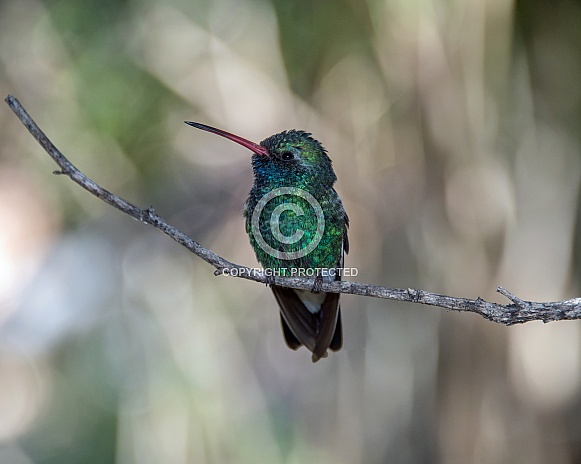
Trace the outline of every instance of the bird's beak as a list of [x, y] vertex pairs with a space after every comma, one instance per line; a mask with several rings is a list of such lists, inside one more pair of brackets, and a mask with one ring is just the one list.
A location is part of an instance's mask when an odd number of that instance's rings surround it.
[[265, 147], [243, 138], [228, 132], [206, 125], [199, 123], [189, 121], [185, 121], [185, 123], [196, 128], [210, 132], [226, 138], [239, 144], [247, 148], [253, 152], [258, 155], [265, 156], [269, 157], [270, 155], [268, 151]]

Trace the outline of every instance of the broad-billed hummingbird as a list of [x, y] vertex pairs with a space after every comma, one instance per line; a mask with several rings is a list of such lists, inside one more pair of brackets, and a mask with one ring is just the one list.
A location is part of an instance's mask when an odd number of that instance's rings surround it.
[[336, 180], [331, 161], [324, 147], [307, 132], [299, 130], [289, 130], [270, 136], [258, 144], [228, 132], [198, 123], [185, 121], [191, 126], [222, 136], [251, 150], [254, 182], [244, 206], [247, 233], [258, 260], [270, 276], [316, 277], [312, 290], [298, 290], [272, 285], [272, 290], [279, 306], [284, 337], [288, 346], [295, 351], [303, 344], [312, 353], [312, 362], [327, 356], [327, 349], [338, 351], [342, 346], [342, 328], [338, 293], [320, 292], [321, 282], [340, 280], [343, 268], [344, 253], [348, 253], [348, 218], [341, 201], [333, 186]]

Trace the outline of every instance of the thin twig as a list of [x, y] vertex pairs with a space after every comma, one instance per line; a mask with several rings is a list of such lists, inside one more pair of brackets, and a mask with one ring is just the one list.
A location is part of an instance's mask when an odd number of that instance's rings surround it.
[[[171, 238], [214, 267], [216, 275], [228, 275], [258, 282], [291, 288], [311, 290], [315, 279], [299, 277], [283, 277], [268, 275], [261, 271], [232, 263], [201, 245], [165, 221], [151, 208], [143, 209], [113, 194], [90, 179], [75, 167], [54, 145], [41, 130], [15, 97], [8, 95], [5, 100], [8, 105], [33, 136], [60, 168], [55, 174], [66, 175], [79, 185], [108, 204], [140, 221], [151, 225]], [[557, 302], [539, 303], [524, 301], [501, 287], [496, 290], [513, 303], [505, 305], [489, 302], [479, 298], [475, 300], [448, 296], [410, 288], [406, 289], [391, 288], [348, 281], [322, 282], [322, 291], [357, 295], [442, 307], [449, 310], [473, 312], [491, 321], [507, 325], [511, 325], [536, 320], [546, 322], [558, 320], [570, 320], [581, 319], [581, 298]]]

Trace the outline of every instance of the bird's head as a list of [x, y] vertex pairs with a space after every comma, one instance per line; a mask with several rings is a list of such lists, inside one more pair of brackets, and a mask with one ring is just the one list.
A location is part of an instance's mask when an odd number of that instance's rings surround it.
[[313, 138], [310, 133], [300, 130], [289, 130], [278, 133], [267, 138], [257, 144], [234, 134], [202, 124], [193, 122], [185, 122], [192, 126], [219, 135], [235, 142], [249, 149], [254, 153], [252, 162], [255, 174], [268, 173], [278, 173], [283, 176], [296, 175], [316, 179], [322, 183], [332, 183], [336, 180], [331, 161], [321, 143]]

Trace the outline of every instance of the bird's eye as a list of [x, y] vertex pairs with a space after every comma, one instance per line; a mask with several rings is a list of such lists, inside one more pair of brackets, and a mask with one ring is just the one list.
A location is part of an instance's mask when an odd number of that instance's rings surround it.
[[281, 159], [285, 161], [289, 161], [294, 159], [294, 156], [292, 152], [286, 151], [288, 152], [283, 152], [281, 155]]

